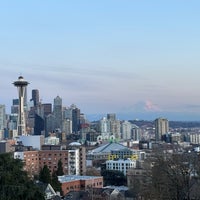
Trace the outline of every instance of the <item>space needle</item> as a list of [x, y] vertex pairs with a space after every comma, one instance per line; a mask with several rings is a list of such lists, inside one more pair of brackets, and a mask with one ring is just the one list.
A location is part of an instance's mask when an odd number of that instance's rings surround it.
[[26, 88], [29, 83], [25, 80], [24, 79], [22, 76], [19, 76], [17, 81], [13, 82], [14, 86], [16, 86], [18, 90], [19, 100], [18, 117], [18, 122], [17, 129], [18, 135], [27, 135], [26, 130], [26, 122], [25, 117], [24, 104], [24, 100]]

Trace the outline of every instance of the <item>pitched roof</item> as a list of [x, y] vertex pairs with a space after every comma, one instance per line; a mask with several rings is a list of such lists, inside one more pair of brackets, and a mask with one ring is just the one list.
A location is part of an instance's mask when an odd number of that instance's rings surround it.
[[119, 143], [114, 142], [110, 142], [110, 143], [103, 145], [97, 148], [92, 150], [91, 152], [92, 154], [105, 153], [110, 153], [112, 149], [113, 150], [118, 150], [127, 149], [127, 147]]

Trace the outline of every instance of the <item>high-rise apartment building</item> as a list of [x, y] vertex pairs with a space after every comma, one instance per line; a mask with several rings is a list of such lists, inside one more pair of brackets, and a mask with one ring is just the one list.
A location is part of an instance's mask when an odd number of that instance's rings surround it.
[[141, 138], [141, 130], [138, 126], [134, 125], [132, 127], [131, 133], [131, 137], [133, 140], [134, 141], [139, 141]]
[[120, 139], [121, 137], [121, 129], [120, 131], [121, 127], [120, 120], [108, 120], [110, 129], [110, 135], [112, 135], [115, 137], [113, 138]]
[[98, 126], [98, 131], [100, 132], [101, 136], [100, 138], [103, 140], [109, 140], [110, 136], [110, 128], [108, 119], [105, 117], [104, 117], [99, 121]]
[[130, 140], [131, 138], [131, 134], [132, 124], [131, 123], [127, 121], [123, 121], [121, 124], [121, 136], [123, 140]]
[[99, 122], [99, 129], [100, 133], [108, 133], [108, 121], [104, 116]]
[[86, 152], [85, 147], [81, 146], [80, 144], [76, 142], [73, 142], [69, 144], [68, 155], [68, 174], [71, 175], [85, 175], [86, 171]]
[[155, 137], [156, 141], [161, 141], [163, 136], [164, 135], [169, 132], [169, 123], [167, 119], [165, 118], [158, 118], [156, 119], [155, 120]]

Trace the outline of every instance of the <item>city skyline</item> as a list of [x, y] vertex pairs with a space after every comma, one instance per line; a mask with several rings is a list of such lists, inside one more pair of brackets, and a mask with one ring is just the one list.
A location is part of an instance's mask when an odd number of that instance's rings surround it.
[[77, 105], [86, 116], [97, 116], [115, 112], [120, 118], [135, 119], [154, 119], [161, 116], [173, 120], [200, 120], [200, 96], [199, 89], [200, 81], [199, 76], [200, 72], [198, 55], [200, 44], [200, 28], [198, 24], [200, 17], [200, 2], [196, 1], [189, 2], [176, 0], [163, 2], [157, 1], [116, 1], [112, 0], [106, 1], [75, 1], [71, 2], [61, 1], [16, 1], [1, 2], [0, 11], [1, 22], [0, 41], [0, 65], [1, 73], [0, 88], [1, 92], [0, 104], [5, 104], [8, 113], [13, 99], [17, 97], [17, 90], [11, 83], [21, 75], [31, 83], [28, 87], [28, 96], [30, 100], [32, 89], [38, 89], [43, 103], [53, 103], [53, 99], [58, 95], [63, 99], [63, 105], [68, 106], [72, 104]]

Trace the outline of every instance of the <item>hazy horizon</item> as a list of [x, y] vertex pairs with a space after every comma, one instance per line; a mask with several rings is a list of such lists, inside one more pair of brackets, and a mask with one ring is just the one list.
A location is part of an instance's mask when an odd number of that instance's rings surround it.
[[0, 104], [5, 104], [8, 112], [12, 103], [12, 99], [17, 98], [17, 90], [12, 84], [21, 74], [30, 84], [28, 88], [28, 97], [31, 98], [31, 89], [38, 89], [43, 103], [53, 103], [53, 99], [58, 95], [62, 98], [64, 106], [77, 105], [86, 116], [101, 115], [108, 113], [118, 113], [122, 116], [128, 116], [134, 119], [139, 118], [148, 119], [161, 116], [171, 119], [200, 120], [200, 96], [199, 87], [200, 61], [199, 57], [200, 47], [200, 27], [198, 26], [200, 18], [200, 1], [182, 1], [178, 0], [160, 1], [156, 0], [148, 1], [109, 0], [95, 1], [88, 0], [84, 1], [77, 0], [68, 2], [64, 0], [58, 1], [22, 0], [18, 1], [10, 0], [1, 2], [0, 11], [1, 22], [0, 41], [0, 67], [1, 71], [0, 90]]

